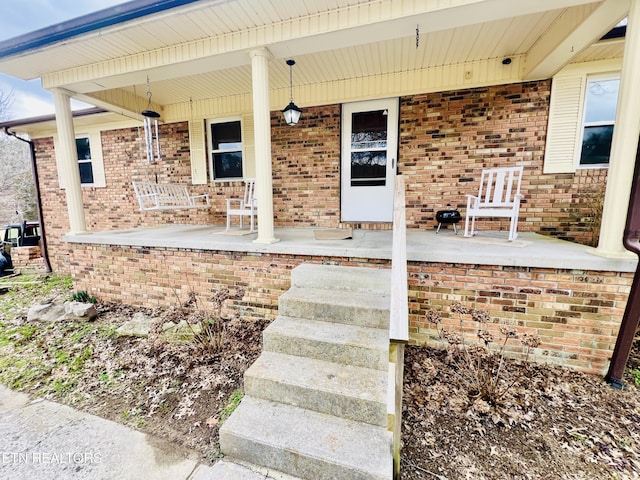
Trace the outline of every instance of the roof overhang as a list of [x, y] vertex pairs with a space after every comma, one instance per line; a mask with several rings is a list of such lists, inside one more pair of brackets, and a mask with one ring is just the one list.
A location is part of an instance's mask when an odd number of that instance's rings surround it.
[[[146, 105], [145, 93], [149, 79], [157, 112], [166, 107], [212, 99], [248, 97], [252, 93], [249, 51], [266, 47], [272, 54], [269, 81], [275, 106], [288, 100], [289, 71], [284, 59], [296, 57], [294, 79], [297, 89], [296, 103], [303, 106], [337, 100], [329, 85], [352, 83], [375, 79], [399, 83], [398, 92], [426, 91], [548, 78], [579, 56], [586, 62], [589, 49], [627, 14], [630, 0], [420, 0], [316, 0], [312, 2], [292, 2], [288, 0], [137, 0], [0, 43], [0, 71], [23, 79], [40, 78], [45, 89], [61, 88], [75, 98], [137, 119]], [[622, 56], [622, 44], [607, 49], [608, 56]], [[508, 65], [501, 62], [506, 56], [513, 61]]]

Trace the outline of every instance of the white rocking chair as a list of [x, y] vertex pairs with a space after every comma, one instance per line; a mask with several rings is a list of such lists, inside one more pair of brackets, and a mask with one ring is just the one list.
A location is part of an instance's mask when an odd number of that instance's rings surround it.
[[[513, 242], [517, 237], [517, 225], [519, 214], [520, 202], [523, 197], [520, 191], [523, 170], [523, 166], [516, 166], [487, 169], [483, 170], [478, 195], [467, 195], [467, 205], [464, 236], [469, 237], [478, 233], [475, 229], [476, 217], [510, 217], [510, 224], [508, 240]], [[471, 226], [469, 221], [471, 218]]]
[[226, 229], [229, 230], [231, 225], [231, 216], [240, 216], [240, 228], [243, 229], [243, 217], [248, 216], [250, 217], [250, 230], [252, 233], [255, 229], [255, 218], [257, 211], [257, 200], [255, 196], [255, 178], [249, 178], [245, 180], [244, 198], [230, 198], [226, 199], [227, 211], [227, 224]]

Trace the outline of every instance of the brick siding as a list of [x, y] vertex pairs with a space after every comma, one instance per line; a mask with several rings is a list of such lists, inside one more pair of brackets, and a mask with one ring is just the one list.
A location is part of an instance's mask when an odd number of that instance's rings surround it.
[[[464, 212], [467, 194], [477, 193], [481, 168], [521, 164], [525, 166], [522, 191], [525, 197], [521, 208], [519, 231], [532, 231], [589, 245], [597, 243], [597, 228], [607, 169], [580, 169], [574, 174], [543, 175], [542, 171], [549, 103], [550, 81], [541, 81], [450, 92], [434, 93], [402, 97], [400, 102], [399, 171], [407, 177], [407, 228], [431, 229], [436, 225], [435, 212], [450, 203]], [[83, 187], [87, 228], [91, 231], [174, 223], [225, 224], [225, 198], [242, 195], [242, 182], [226, 182], [189, 187], [193, 194], [209, 193], [213, 204], [212, 209], [139, 212], [131, 181], [142, 180], [190, 184], [188, 122], [161, 125], [162, 161], [151, 164], [145, 162], [139, 128], [104, 131], [102, 135], [106, 188]], [[279, 112], [272, 112], [272, 154], [274, 221], [276, 226], [335, 227], [340, 225], [340, 105], [308, 107], [297, 127], [286, 126]], [[40, 139], [36, 141], [38, 164], [41, 172], [45, 218], [53, 243], [68, 229], [64, 191], [59, 189], [51, 139]], [[482, 220], [479, 228], [508, 228], [506, 219]], [[389, 228], [388, 225], [362, 224], [358, 228]]]
[[39, 246], [25, 246], [21, 247], [12, 247], [10, 253], [13, 265], [16, 270], [21, 272], [32, 271], [45, 271], [46, 269]]
[[[435, 343], [436, 332], [424, 318], [429, 308], [443, 311], [446, 326], [459, 321], [449, 316], [448, 307], [457, 300], [468, 306], [487, 310], [496, 321], [516, 326], [521, 333], [526, 331], [540, 335], [542, 343], [536, 354], [537, 360], [566, 365], [586, 372], [602, 374], [612, 351], [632, 280], [634, 274], [551, 269], [410, 262], [409, 267], [409, 296], [410, 334], [413, 343]], [[218, 288], [227, 287], [233, 292], [244, 289], [244, 296], [230, 305], [230, 310], [248, 321], [260, 318], [274, 319], [277, 314], [278, 297], [290, 287], [290, 271], [303, 262], [379, 268], [389, 268], [389, 261], [346, 258], [210, 251], [164, 248], [138, 248], [115, 246], [75, 244], [66, 253], [76, 289], [85, 290], [103, 300], [156, 307], [168, 307], [185, 300], [190, 290], [197, 293], [205, 308], [211, 305], [206, 301]], [[470, 331], [474, 325], [465, 325]]]
[[[519, 228], [585, 244], [595, 243], [607, 169], [584, 169], [571, 174], [542, 174], [551, 82], [541, 81], [401, 97], [400, 106], [399, 168], [407, 183], [407, 221], [409, 229], [431, 229], [436, 226], [435, 213], [449, 203], [464, 210], [466, 193], [476, 193], [479, 174], [483, 167], [523, 164], [525, 168], [522, 191], [525, 197], [521, 210]], [[601, 373], [613, 346], [632, 279], [632, 274], [468, 265], [415, 263], [410, 265], [411, 333], [414, 342], [434, 341], [434, 332], [425, 324], [424, 315], [429, 308], [443, 309], [455, 300], [489, 309], [494, 316], [541, 335], [544, 342], [538, 354], [545, 361], [558, 361], [585, 371]], [[36, 151], [52, 269], [73, 274], [77, 289], [86, 290], [102, 299], [148, 306], [169, 306], [190, 287], [205, 298], [222, 284], [246, 289], [245, 297], [233, 306], [244, 318], [275, 317], [278, 296], [288, 288], [290, 269], [303, 262], [329, 263], [388, 267], [387, 262], [361, 259], [310, 257], [150, 248], [134, 248], [63, 243], [62, 237], [68, 230], [65, 193], [59, 188], [52, 140], [36, 139]], [[189, 186], [193, 194], [210, 193], [212, 209], [139, 212], [131, 181], [150, 179], [165, 182], [190, 184], [188, 123], [162, 124], [160, 133], [164, 160], [147, 165], [141, 146], [140, 129], [132, 128], [101, 132], [107, 188], [82, 187], [88, 230], [93, 231], [129, 228], [170, 223], [225, 224], [225, 198], [242, 195], [241, 181]], [[286, 127], [278, 111], [271, 115], [274, 220], [276, 226], [331, 227], [340, 226], [340, 104], [306, 108], [298, 126]], [[479, 227], [507, 229], [505, 220], [482, 221]], [[388, 224], [364, 225], [359, 228], [389, 228]], [[184, 272], [191, 272], [186, 285]]]

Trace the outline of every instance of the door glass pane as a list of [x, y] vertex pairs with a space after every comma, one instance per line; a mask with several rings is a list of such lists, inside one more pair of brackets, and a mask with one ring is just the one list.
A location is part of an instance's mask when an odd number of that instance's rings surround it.
[[363, 151], [359, 152], [352, 152], [351, 157], [351, 186], [384, 186], [386, 182], [386, 163], [387, 165], [386, 151]]
[[383, 110], [352, 113], [351, 156], [351, 186], [382, 186], [386, 184], [387, 148], [387, 116]]
[[387, 117], [382, 109], [377, 111], [359, 112], [352, 114], [352, 149], [355, 150], [377, 148], [386, 148], [387, 142]]

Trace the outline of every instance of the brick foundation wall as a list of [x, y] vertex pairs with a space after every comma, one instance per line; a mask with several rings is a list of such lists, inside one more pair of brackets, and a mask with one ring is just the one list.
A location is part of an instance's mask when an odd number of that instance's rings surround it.
[[[517, 327], [520, 332], [537, 333], [543, 339], [535, 357], [540, 361], [557, 363], [591, 373], [603, 374], [612, 351], [632, 280], [634, 274], [550, 269], [411, 262], [409, 268], [410, 334], [413, 343], [434, 343], [436, 333], [424, 318], [429, 309], [441, 310], [446, 318], [450, 304], [461, 300], [466, 306], [488, 310], [493, 318]], [[261, 318], [275, 319], [278, 297], [289, 288], [291, 269], [304, 262], [389, 269], [389, 262], [384, 260], [292, 256], [286, 255], [224, 252], [160, 248], [136, 248], [113, 246], [74, 244], [67, 254], [76, 290], [85, 290], [102, 300], [120, 302], [150, 307], [166, 307], [174, 305], [179, 297], [183, 301], [191, 289], [198, 294], [205, 308], [212, 306], [205, 301], [219, 288], [228, 287], [233, 291], [244, 289], [244, 298], [232, 302], [230, 308], [246, 320]], [[445, 319], [445, 324], [457, 323], [456, 319]]]
[[[467, 194], [477, 192], [481, 168], [517, 164], [525, 165], [522, 191], [525, 197], [520, 214], [519, 230], [536, 232], [593, 246], [597, 240], [597, 228], [607, 169], [582, 169], [573, 174], [544, 175], [542, 171], [549, 103], [550, 81], [540, 81], [500, 86], [408, 96], [400, 98], [399, 170], [407, 177], [407, 228], [431, 229], [435, 227], [435, 212], [450, 203], [465, 212]], [[225, 198], [242, 196], [242, 181], [189, 186], [193, 194], [209, 193], [213, 204], [212, 209], [192, 209], [157, 212], [139, 212], [131, 181], [142, 180], [190, 184], [188, 122], [161, 125], [160, 132], [163, 160], [152, 165], [145, 162], [139, 128], [104, 131], [102, 135], [106, 188], [83, 187], [86, 220], [89, 231], [136, 227], [170, 223], [225, 224]], [[306, 108], [299, 125], [292, 127], [285, 125], [279, 112], [271, 112], [274, 221], [276, 226], [337, 227], [340, 223], [340, 104]], [[51, 138], [35, 140], [43, 200], [44, 216], [52, 250], [59, 247], [61, 237], [68, 229], [65, 194], [59, 187], [53, 149]], [[507, 219], [482, 220], [479, 226], [491, 229], [507, 228]], [[388, 224], [363, 224], [357, 228], [389, 228]]]
[[[486, 310], [496, 322], [493, 328], [496, 338], [500, 337], [498, 331], [500, 324], [515, 326], [520, 334], [527, 332], [541, 336], [542, 343], [533, 356], [539, 361], [559, 364], [594, 374], [604, 374], [614, 346], [633, 278], [633, 273], [626, 273], [498, 266], [451, 264], [409, 264], [410, 338], [419, 343], [438, 344], [437, 332], [424, 316], [431, 309], [440, 311], [444, 317], [443, 326], [455, 330], [459, 325], [459, 318], [449, 312], [449, 306], [458, 301], [471, 308]], [[464, 321], [464, 327], [470, 332], [476, 331], [474, 321]], [[517, 354], [523, 351], [517, 347], [517, 342], [511, 342], [511, 351]]]

